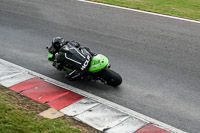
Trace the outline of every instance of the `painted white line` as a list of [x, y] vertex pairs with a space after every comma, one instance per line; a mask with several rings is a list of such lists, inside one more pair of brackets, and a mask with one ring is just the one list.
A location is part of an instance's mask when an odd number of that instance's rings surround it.
[[101, 3], [95, 2], [84, 0], [76, 0], [78, 1], [88, 3], [99, 5], [104, 6], [110, 7], [117, 8], [125, 10], [133, 11], [136, 12], [148, 14], [158, 16], [169, 18], [180, 20], [191, 22], [195, 23], [199, 23], [200, 25], [200, 21], [199, 21], [188, 19], [178, 17], [172, 16], [161, 14], [150, 12], [140, 10], [134, 9], [123, 7], [112, 5]]
[[22, 73], [19, 72], [18, 73], [10, 74], [9, 76], [9, 74], [5, 76], [0, 77], [0, 81], [3, 80], [16, 76]]
[[97, 96], [84, 91], [71, 86], [58, 81], [43, 75], [27, 69], [9, 62], [2, 59], [0, 59], [0, 63], [3, 64], [14, 67], [21, 70], [29, 73], [30, 74], [41, 78], [44, 79], [44, 80], [57, 85], [63, 88], [67, 88], [67, 89], [76, 93], [84, 96], [91, 99], [104, 104], [112, 107], [125, 113], [129, 115], [145, 121], [152, 123], [157, 126], [162, 128], [166, 130], [168, 130], [174, 133], [187, 133], [181, 130], [171, 126], [159, 121], [144, 115], [130, 109], [124, 107], [120, 105], [107, 100]]
[[112, 128], [107, 130], [107, 131], [104, 132], [107, 133], [116, 133], [120, 131], [120, 133], [134, 133], [139, 130], [139, 129], [143, 127], [147, 124], [149, 123], [144, 123], [146, 122], [140, 120], [133, 117], [129, 117], [129, 118], [119, 124]]
[[6, 79], [0, 81], [0, 85], [1, 84], [6, 87], [10, 87], [14, 85], [24, 81], [30, 79], [34, 77], [33, 75], [29, 74], [26, 72], [22, 72], [18, 74]]
[[[130, 116], [116, 109], [112, 108], [109, 106], [102, 104], [100, 104], [74, 117], [77, 119], [101, 131], [104, 131], [113, 127], [119, 124], [130, 117]], [[147, 124], [142, 124], [146, 122], [141, 121], [141, 123], [143, 126]]]
[[97, 102], [88, 98], [84, 98], [84, 99], [78, 101], [68, 106], [67, 106], [59, 111], [61, 111], [61, 112], [69, 116], [75, 116], [80, 114], [87, 110], [88, 110], [100, 104], [100, 103]]

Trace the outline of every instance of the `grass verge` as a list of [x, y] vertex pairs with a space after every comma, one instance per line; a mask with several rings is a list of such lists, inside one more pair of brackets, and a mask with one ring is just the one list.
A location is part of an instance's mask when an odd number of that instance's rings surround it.
[[3, 133], [83, 133], [81, 132], [90, 133], [101, 133], [101, 132], [94, 129], [87, 125], [76, 120], [71, 117], [67, 116], [66, 115], [60, 118], [56, 119], [47, 119], [40, 116], [38, 114], [43, 111], [49, 108], [48, 106], [44, 105], [26, 97], [20, 94], [10, 90], [0, 85], [0, 132]]
[[89, 0], [92, 1], [104, 3], [121, 6], [124, 7], [132, 8], [142, 10], [159, 13], [164, 14], [181, 17], [198, 20], [200, 20], [200, 0], [161, 0]]
[[74, 128], [72, 128], [65, 124], [64, 122], [57, 119], [52, 120], [48, 119], [43, 119], [39, 117], [36, 117], [34, 112], [31, 112], [14, 108], [14, 107], [9, 106], [4, 103], [0, 103], [0, 125], [1, 123], [0, 132], [3, 133], [39, 133], [43, 132], [54, 133], [62, 132], [63, 133], [66, 131], [69, 133], [80, 133], [82, 132]]

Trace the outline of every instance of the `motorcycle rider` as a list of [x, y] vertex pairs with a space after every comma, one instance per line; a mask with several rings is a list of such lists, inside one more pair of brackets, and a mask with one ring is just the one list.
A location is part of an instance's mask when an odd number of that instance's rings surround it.
[[53, 53], [53, 57], [48, 60], [53, 61], [53, 66], [57, 68], [58, 70], [62, 70], [64, 65], [65, 66], [68, 68], [74, 70], [66, 73], [65, 77], [70, 80], [74, 80], [77, 79], [87, 71], [88, 71], [90, 64], [92, 58], [95, 54], [91, 52], [89, 48], [85, 47], [81, 47], [80, 43], [79, 43], [75, 41], [66, 41], [61, 37], [54, 37], [52, 41], [52, 44], [50, 48], [49, 49], [49, 53]]

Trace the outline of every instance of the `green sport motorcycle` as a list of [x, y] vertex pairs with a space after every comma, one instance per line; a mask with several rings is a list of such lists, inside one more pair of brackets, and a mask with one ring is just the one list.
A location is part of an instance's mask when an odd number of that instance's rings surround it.
[[[110, 85], [115, 87], [121, 84], [122, 83], [122, 79], [120, 75], [117, 73], [111, 70], [110, 71], [111, 64], [110, 66], [109, 61], [107, 57], [101, 54], [98, 54], [92, 57], [92, 58], [88, 72], [84, 73], [81, 77], [79, 77], [80, 79], [89, 81], [92, 80], [99, 80], [106, 84]], [[50, 60], [54, 55], [53, 54], [48, 52], [48, 62], [49, 60], [52, 64], [54, 62]], [[68, 68], [64, 66], [63, 69], [64, 70], [70, 72], [74, 70]], [[46, 47], [47, 49], [49, 48], [47, 47]]]

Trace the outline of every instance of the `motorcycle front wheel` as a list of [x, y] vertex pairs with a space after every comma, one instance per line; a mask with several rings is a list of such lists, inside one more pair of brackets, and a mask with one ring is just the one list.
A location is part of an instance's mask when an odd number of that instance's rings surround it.
[[107, 84], [115, 87], [120, 85], [122, 82], [122, 77], [117, 73], [109, 69], [108, 69], [101, 71], [101, 78], [103, 78], [106, 82]]

